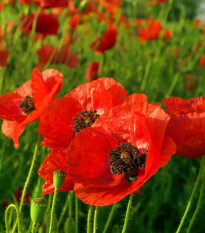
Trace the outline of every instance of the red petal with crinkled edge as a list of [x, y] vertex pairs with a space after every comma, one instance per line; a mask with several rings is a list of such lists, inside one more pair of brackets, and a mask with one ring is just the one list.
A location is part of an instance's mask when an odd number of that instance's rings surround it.
[[67, 174], [63, 185], [59, 190], [60, 191], [68, 191], [73, 190], [73, 187], [74, 183], [72, 179], [68, 173], [68, 158], [67, 153], [57, 150], [51, 150], [51, 151], [47, 157], [43, 162], [38, 172], [38, 173], [45, 181], [44, 185], [43, 186], [43, 190], [42, 194], [46, 194], [53, 193], [54, 191], [53, 179], [53, 175], [54, 171], [58, 170], [62, 170]]
[[46, 83], [47, 87], [48, 87], [49, 91], [52, 91], [53, 87], [58, 83], [59, 83], [58, 88], [56, 91], [56, 94], [60, 92], [64, 79], [64, 77], [62, 73], [57, 70], [53, 69], [48, 69], [42, 72], [42, 74], [43, 78]]
[[193, 158], [198, 158], [204, 155], [205, 155], [205, 112], [201, 113], [194, 112], [196, 113], [188, 113], [190, 114], [171, 116], [171, 118], [169, 124], [167, 128], [166, 133], [167, 136], [171, 136], [175, 142], [177, 146], [177, 150], [176, 155], [181, 156], [183, 156]]
[[170, 97], [163, 100], [163, 103], [166, 105], [167, 109], [165, 110], [168, 114], [173, 115], [185, 114], [190, 113], [199, 112], [197, 113], [204, 112], [205, 110], [205, 97], [201, 96], [199, 97], [193, 98], [186, 100], [181, 99], [183, 98], [177, 97]]
[[171, 155], [175, 153], [175, 145], [172, 139], [170, 138], [165, 138], [162, 148], [161, 153], [157, 156], [155, 164], [153, 164], [152, 168], [148, 171], [145, 172], [144, 175], [139, 175], [137, 181], [132, 182], [128, 182], [124, 179], [122, 179], [120, 183], [118, 185], [110, 187], [105, 187], [89, 186], [79, 183], [75, 183], [74, 188], [74, 192], [84, 203], [96, 206], [104, 206], [112, 204], [117, 202], [121, 200], [125, 197], [133, 192], [143, 185], [150, 177], [156, 173], [158, 169], [167, 163], [170, 159]]
[[80, 131], [76, 137], [73, 140], [69, 148], [68, 158], [69, 164], [69, 174], [74, 178], [75, 182], [87, 184], [91, 185], [104, 186], [110, 186], [117, 185], [121, 179], [121, 175], [114, 175], [111, 173], [111, 169], [109, 161], [111, 159], [107, 156], [113, 148], [119, 144], [119, 142], [105, 131], [100, 128], [87, 128]]
[[22, 101], [24, 97], [17, 93], [7, 93], [9, 94], [5, 94], [1, 96], [0, 97], [0, 117], [4, 119], [16, 121], [21, 121], [25, 119], [26, 117], [21, 110], [21, 109], [19, 106], [19, 105]]
[[39, 134], [43, 135], [44, 139], [44, 140], [42, 144], [48, 147], [60, 149], [64, 150], [68, 148], [70, 144], [71, 141], [75, 135], [75, 132], [73, 128], [74, 124], [73, 116], [74, 117], [76, 116], [78, 112], [81, 112], [82, 108], [80, 104], [74, 99], [70, 97], [63, 97], [52, 102], [47, 108], [42, 115], [40, 119], [39, 128]]
[[110, 110], [113, 107], [121, 104], [124, 100], [126, 95], [127, 95], [127, 91], [124, 89], [122, 85], [117, 82], [113, 79], [109, 78], [100, 78], [100, 79], [92, 81], [91, 83], [86, 83], [79, 86], [66, 95], [66, 96], [70, 96], [78, 100], [82, 106], [84, 110], [88, 110], [92, 109], [97, 110], [98, 114], [102, 114], [106, 111]]
[[[152, 141], [156, 146], [156, 150], [160, 150], [161, 148], [164, 135], [169, 120], [169, 116], [158, 106], [154, 104], [148, 104], [144, 102], [136, 102], [134, 98], [133, 100], [128, 103], [123, 104], [114, 108], [110, 111], [105, 113], [100, 117], [96, 120], [92, 127], [102, 127], [108, 132], [115, 137], [119, 138], [119, 140], [130, 140], [131, 143], [135, 143], [136, 137], [135, 133], [142, 132], [146, 132], [148, 133], [141, 134], [142, 138], [146, 138], [145, 142], [146, 141], [150, 141], [145, 137], [147, 136], [151, 137]], [[134, 124], [137, 127], [141, 127], [141, 130], [136, 130], [139, 128], [133, 128]], [[143, 115], [147, 119], [145, 123], [143, 119]]]
[[126, 98], [123, 103], [134, 102], [147, 102], [147, 96], [143, 94], [142, 94], [135, 93], [131, 95], [126, 97]]

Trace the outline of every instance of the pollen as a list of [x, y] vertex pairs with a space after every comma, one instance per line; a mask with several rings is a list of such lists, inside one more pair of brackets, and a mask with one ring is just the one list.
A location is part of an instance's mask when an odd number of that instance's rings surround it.
[[33, 102], [33, 98], [29, 96], [26, 96], [23, 100], [19, 105], [19, 106], [26, 115], [30, 114], [31, 112], [35, 110], [35, 107]]
[[130, 143], [122, 143], [118, 146], [113, 148], [108, 155], [111, 159], [110, 163], [111, 165], [111, 172], [114, 174], [122, 174], [123, 177], [129, 182], [136, 181], [138, 176], [139, 170], [140, 169], [144, 168], [146, 164], [146, 159], [148, 152], [149, 151], [145, 148], [138, 148], [134, 146]]
[[79, 133], [82, 129], [90, 127], [97, 119], [100, 115], [99, 114], [98, 115], [96, 110], [92, 110], [86, 111], [88, 110], [83, 110], [77, 114], [73, 119], [74, 121], [74, 125], [73, 127], [76, 133]]

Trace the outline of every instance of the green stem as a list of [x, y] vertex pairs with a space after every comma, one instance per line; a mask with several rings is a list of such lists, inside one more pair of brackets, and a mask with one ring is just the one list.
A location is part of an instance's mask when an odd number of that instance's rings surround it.
[[185, 211], [181, 221], [177, 230], [176, 233], [179, 233], [181, 230], [183, 225], [188, 213], [192, 203], [194, 197], [198, 186], [201, 178], [202, 162], [201, 160], [200, 168], [199, 171], [198, 176], [193, 189], [189, 200]]
[[108, 218], [106, 224], [104, 228], [103, 233], [106, 233], [108, 228], [113, 216], [117, 203], [114, 203], [111, 210]]
[[78, 233], [78, 224], [79, 220], [78, 207], [78, 198], [79, 197], [75, 196], [75, 233]]
[[[25, 197], [27, 190], [28, 185], [31, 179], [32, 174], [34, 167], [37, 155], [37, 153], [39, 145], [40, 139], [40, 135], [38, 135], [37, 141], [35, 147], [33, 156], [30, 169], [29, 168], [29, 172], [25, 183], [23, 189], [20, 203], [19, 210], [19, 216], [21, 216], [21, 213], [24, 202]], [[13, 229], [12, 233], [14, 233], [16, 228], [17, 222], [16, 222]]]
[[90, 205], [89, 207], [87, 221], [87, 233], [90, 233], [91, 225], [91, 220], [92, 210], [92, 206]]
[[145, 88], [148, 78], [150, 69], [151, 68], [152, 60], [151, 58], [150, 61], [149, 59], [146, 65], [145, 70], [145, 71], [142, 81], [140, 89], [141, 92], [143, 92]]
[[50, 222], [49, 233], [52, 233], [53, 228], [52, 230], [53, 226], [54, 218], [55, 206], [57, 194], [58, 194], [58, 190], [56, 188], [54, 191], [53, 202], [52, 202], [51, 217]]
[[126, 213], [124, 224], [122, 231], [122, 233], [125, 233], [126, 232], [127, 224], [128, 226], [128, 221], [130, 213], [131, 205], [132, 205], [132, 201], [134, 194], [133, 192], [130, 196], [127, 208]]
[[98, 206], [95, 207], [94, 216], [94, 220], [93, 229], [93, 233], [96, 233], [97, 229], [97, 218], [98, 210]]
[[179, 71], [178, 73], [175, 74], [172, 80], [172, 82], [169, 88], [165, 97], [166, 97], [166, 98], [171, 96], [172, 93], [174, 88], [175, 87], [180, 75]]
[[37, 226], [34, 224], [32, 224], [32, 231], [30, 232], [35, 233], [36, 229]]
[[[200, 193], [196, 209], [195, 210], [191, 220], [188, 228], [187, 233], [190, 233], [192, 227], [196, 217], [198, 213], [199, 209], [201, 205], [203, 194], [204, 189], [205, 185], [205, 174], [202, 174], [202, 171], [200, 176], [202, 179], [202, 184], [200, 189]], [[205, 158], [204, 160], [204, 156], [202, 159], [203, 163], [203, 167], [204, 166]]]
[[8, 227], [8, 223], [7, 220], [8, 214], [10, 209], [13, 208], [16, 210], [17, 218], [18, 229], [18, 233], [20, 233], [20, 226], [19, 213], [18, 209], [14, 204], [10, 204], [6, 209], [5, 214], [5, 219], [6, 233], [9, 233]]
[[29, 171], [25, 184], [23, 189], [20, 203], [19, 210], [19, 214], [20, 216], [21, 212], [23, 206], [26, 193], [28, 185], [30, 181], [34, 167], [37, 155], [37, 153], [39, 145], [40, 139], [40, 135], [38, 135], [37, 141], [35, 147], [32, 161], [31, 166], [29, 170]]
[[63, 209], [58, 222], [58, 230], [59, 228], [64, 216], [69, 204], [70, 195], [70, 191], [67, 197], [66, 202]]

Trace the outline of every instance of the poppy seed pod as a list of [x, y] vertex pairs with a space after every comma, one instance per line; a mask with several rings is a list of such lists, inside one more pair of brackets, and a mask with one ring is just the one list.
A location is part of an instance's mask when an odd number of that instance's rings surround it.
[[42, 222], [44, 216], [47, 209], [47, 200], [42, 198], [36, 198], [32, 200], [31, 204], [30, 213], [32, 221], [34, 225], [38, 224]]
[[63, 185], [66, 175], [66, 173], [64, 171], [60, 170], [55, 170], [57, 171], [54, 171], [53, 183], [56, 190], [57, 188], [57, 190]]

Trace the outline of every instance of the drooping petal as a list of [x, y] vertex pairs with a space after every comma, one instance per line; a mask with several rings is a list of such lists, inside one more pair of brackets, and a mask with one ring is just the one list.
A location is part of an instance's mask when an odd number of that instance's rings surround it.
[[63, 185], [59, 190], [60, 191], [69, 191], [73, 189], [74, 182], [68, 173], [68, 160], [67, 153], [61, 151], [55, 150], [51, 150], [51, 151], [47, 157], [43, 162], [38, 172], [38, 173], [45, 181], [44, 185], [43, 186], [43, 190], [42, 194], [46, 194], [53, 193], [54, 191], [53, 179], [53, 175], [54, 171], [58, 170], [62, 170], [67, 174]]
[[[18, 142], [19, 137], [23, 132], [25, 128], [25, 126], [21, 126], [21, 123], [16, 121], [3, 120], [2, 129], [2, 133], [8, 137], [13, 139], [15, 149], [16, 148], [18, 148], [19, 144], [19, 140]], [[16, 131], [16, 128], [18, 128], [18, 131]]]

